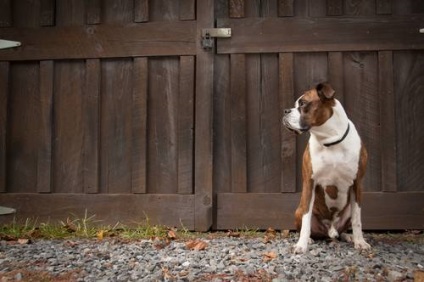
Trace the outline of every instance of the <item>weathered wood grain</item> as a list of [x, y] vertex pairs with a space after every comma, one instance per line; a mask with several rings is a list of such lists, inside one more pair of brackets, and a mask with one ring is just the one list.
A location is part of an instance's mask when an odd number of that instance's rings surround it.
[[381, 15], [388, 15], [392, 14], [392, 0], [377, 0], [376, 9], [376, 14]]
[[79, 26], [55, 27], [46, 29], [12, 28], [1, 28], [0, 33], [1, 39], [21, 41], [23, 46], [17, 48], [0, 50], [0, 60], [6, 60], [10, 61], [19, 60], [69, 59], [90, 58], [100, 58], [142, 56], [185, 55], [195, 55], [195, 23], [191, 21], [182, 21], [180, 22], [169, 22], [143, 23], [143, 28], [138, 24], [116, 25], [101, 25]]
[[353, 122], [364, 144], [368, 151], [368, 163], [364, 181], [364, 187], [366, 191], [381, 191], [381, 142], [380, 136], [381, 130], [380, 126], [381, 122], [381, 118], [380, 113], [382, 105], [379, 99], [378, 90], [378, 58], [376, 52], [353, 52], [344, 54], [344, 76], [350, 78], [345, 80], [345, 86], [344, 107], [349, 117]]
[[243, 18], [245, 15], [245, 1], [243, 0], [229, 0], [229, 14], [230, 18]]
[[40, 121], [38, 130], [39, 138], [37, 141], [38, 145], [37, 160], [37, 192], [48, 193], [52, 192], [51, 181], [52, 159], [52, 129], [53, 121], [52, 123], [53, 101], [53, 87], [54, 65], [53, 61], [40, 61], [39, 82], [39, 119]]
[[40, 26], [54, 26], [55, 24], [55, 0], [40, 0]]
[[133, 65], [130, 59], [126, 58], [124, 59], [113, 59], [101, 62], [101, 95], [100, 102], [101, 106], [100, 135], [101, 140], [100, 149], [100, 191], [103, 193], [131, 193], [131, 167], [132, 159], [131, 155], [132, 131], [132, 77]]
[[179, 74], [179, 62], [178, 58], [153, 58], [149, 59], [149, 78], [148, 115], [148, 154], [147, 158], [149, 162], [148, 178], [147, 180], [149, 193], [177, 193], [178, 181], [177, 173], [178, 169], [178, 96]]
[[[211, 52], [205, 52], [202, 47], [199, 40], [196, 44], [196, 62], [195, 119], [195, 166], [194, 164], [195, 174], [195, 229], [199, 231], [205, 231], [211, 228], [213, 220], [212, 208], [214, 203], [213, 192], [213, 185], [212, 181], [213, 177], [213, 147], [212, 143], [213, 137], [213, 121], [212, 117], [213, 111], [213, 94], [214, 54]], [[196, 31], [198, 37], [203, 28], [210, 28], [214, 27], [214, 0], [197, 1], [197, 24]]]
[[147, 0], [134, 0], [134, 22], [138, 22], [136, 23], [143, 22], [148, 22], [149, 20], [149, 1]]
[[99, 59], [89, 59], [86, 61], [85, 78], [85, 83], [83, 101], [84, 148], [83, 175], [84, 182], [83, 185], [83, 189], [85, 193], [97, 193], [100, 191], [99, 186], [99, 177], [100, 173], [99, 168], [100, 158], [100, 107], [101, 85], [101, 67]]
[[102, 19], [101, 18], [101, 0], [85, 0], [84, 3], [85, 3], [86, 23], [90, 25], [96, 24], [100, 24]]
[[0, 62], [0, 192], [6, 192], [7, 174], [7, 133], [8, 117], [7, 119], [8, 111], [9, 82], [10, 66], [9, 62]]
[[281, 17], [289, 17], [294, 16], [294, 0], [279, 0], [278, 3], [278, 16]]
[[83, 61], [62, 62], [55, 62], [54, 90], [53, 105], [53, 139], [52, 166], [52, 183], [53, 191], [57, 193], [79, 193], [83, 192], [84, 139], [86, 135], [84, 133], [84, 109], [85, 65]]
[[280, 101], [279, 103], [281, 111], [281, 116], [279, 120], [280, 124], [281, 146], [281, 150], [280, 154], [281, 160], [281, 192], [296, 192], [296, 159], [297, 155], [296, 142], [296, 136], [285, 128], [281, 120], [284, 113], [284, 109], [288, 109], [293, 107], [295, 99], [294, 82], [294, 53], [279, 53], [279, 93]]
[[39, 147], [39, 132], [40, 120], [39, 75], [40, 67], [38, 63], [33, 62], [14, 64], [10, 64], [10, 84], [8, 100], [8, 113], [7, 152], [6, 158], [8, 163], [7, 174], [7, 184], [9, 192], [20, 193], [24, 192], [31, 193], [36, 193], [37, 181], [37, 162]]
[[251, 61], [248, 55], [246, 60], [247, 84], [246, 124], [247, 166], [248, 181], [247, 186], [249, 192], [275, 192], [280, 191], [281, 182], [280, 171], [281, 164], [280, 151], [280, 132], [275, 129], [280, 127], [281, 112], [279, 103], [278, 56], [274, 54], [264, 54], [257, 57], [255, 61]]
[[344, 74], [343, 57], [343, 53], [341, 52], [329, 52], [328, 55], [328, 81], [336, 92], [336, 97], [343, 105], [344, 101]]
[[54, 224], [64, 221], [69, 217], [75, 217], [81, 219], [87, 214], [89, 216], [95, 216], [95, 220], [102, 226], [108, 225], [115, 226], [118, 222], [130, 226], [140, 226], [140, 224], [147, 224], [169, 226], [174, 226], [194, 230], [194, 215], [193, 211], [194, 201], [194, 195], [185, 195], [165, 194], [157, 195], [135, 194], [116, 194], [112, 195], [98, 194], [29, 194], [23, 193], [15, 194], [12, 193], [8, 194], [0, 194], [0, 205], [10, 206], [16, 208], [17, 212], [15, 215], [0, 217], [0, 224], [11, 223], [16, 220], [25, 224], [25, 220], [34, 219], [39, 224], [48, 222]]
[[287, 52], [354, 51], [385, 50], [424, 49], [424, 37], [418, 35], [418, 31], [422, 26], [423, 16], [416, 16], [412, 17], [368, 18], [270, 18], [218, 19], [218, 26], [232, 28], [232, 40], [218, 39], [217, 44], [218, 53], [264, 53]]
[[[271, 227], [277, 229], [294, 229], [294, 213], [300, 199], [300, 193], [220, 193], [217, 197], [217, 229], [224, 230], [239, 228], [264, 229]], [[402, 193], [380, 193], [364, 193], [363, 197], [362, 220], [363, 229], [368, 230], [392, 230], [408, 228], [424, 228], [424, 213], [422, 210], [422, 203], [424, 200], [424, 193], [420, 192]]]
[[422, 105], [424, 105], [424, 95], [422, 95], [422, 90], [424, 86], [424, 55], [423, 51], [403, 51], [394, 53], [393, 67], [394, 71], [394, 82], [396, 101], [395, 103], [396, 107], [396, 122], [395, 124], [397, 132], [396, 136], [397, 162], [397, 169], [398, 191], [406, 192], [411, 191], [424, 191], [424, 150], [422, 149], [424, 142], [424, 111], [422, 111]]
[[182, 20], [195, 20], [196, 18], [196, 13], [195, 9], [196, 5], [196, 1], [194, 0], [179, 0], [179, 19]]
[[241, 54], [231, 55], [230, 65], [231, 95], [231, 141], [231, 163], [232, 161], [231, 170], [232, 186], [231, 188], [233, 192], [247, 192], [247, 140], [246, 135], [247, 131], [246, 92], [246, 64], [245, 55]]
[[10, 27], [12, 24], [12, 18], [11, 1], [13, 0], [0, 0], [0, 27]]
[[381, 180], [382, 190], [395, 192], [397, 189], [397, 157], [396, 134], [396, 98], [394, 90], [393, 52], [389, 51], [383, 51], [378, 53], [378, 63], [379, 101], [381, 101], [381, 133], [380, 137], [383, 142], [381, 142], [381, 155], [382, 159], [381, 172]]
[[147, 123], [148, 111], [147, 107], [148, 87], [148, 57], [140, 57], [134, 58], [133, 75], [132, 111], [132, 172], [131, 176], [132, 184], [132, 193], [146, 193], [147, 189], [146, 177], [147, 169]]
[[217, 192], [231, 192], [231, 111], [230, 76], [230, 59], [229, 55], [223, 55], [216, 58], [214, 66], [214, 74], [215, 86], [213, 105], [213, 132], [214, 130], [213, 149], [214, 158], [213, 167], [213, 178], [214, 190]]
[[193, 175], [194, 143], [194, 103], [195, 73], [195, 60], [194, 56], [181, 56], [179, 66], [179, 81], [178, 104], [178, 130], [178, 179], [178, 193], [183, 194], [191, 194], [193, 191]]

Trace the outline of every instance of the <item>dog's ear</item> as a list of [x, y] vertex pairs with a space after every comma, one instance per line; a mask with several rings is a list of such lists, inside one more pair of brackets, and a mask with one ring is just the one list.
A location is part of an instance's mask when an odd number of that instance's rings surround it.
[[325, 82], [326, 83], [321, 83], [316, 86], [317, 93], [321, 100], [331, 99], [334, 97], [335, 91], [331, 86], [329, 83]]

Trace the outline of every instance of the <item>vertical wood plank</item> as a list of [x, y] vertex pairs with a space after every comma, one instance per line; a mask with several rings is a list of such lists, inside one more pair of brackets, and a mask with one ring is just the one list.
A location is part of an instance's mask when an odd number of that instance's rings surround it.
[[195, 0], [179, 0], [179, 9], [180, 7], [179, 18], [181, 20], [195, 20]]
[[229, 0], [229, 14], [230, 18], [241, 18], [245, 17], [245, 5], [244, 0]]
[[52, 145], [52, 115], [53, 81], [53, 61], [41, 61], [40, 64], [40, 103], [40, 111], [39, 144], [39, 148], [37, 160], [37, 192], [42, 193], [47, 193], [51, 192], [51, 175]]
[[424, 175], [424, 150], [422, 149], [424, 142], [424, 111], [422, 110], [424, 103], [423, 87], [424, 85], [424, 51], [396, 51], [394, 54], [393, 67], [395, 74], [396, 112], [396, 128], [397, 134], [396, 138], [397, 150], [397, 175], [398, 187], [397, 191], [405, 192], [416, 191], [423, 191]]
[[11, 1], [13, 0], [0, 0], [0, 27], [8, 27], [12, 26], [12, 20]]
[[6, 141], [7, 133], [7, 125], [8, 121], [7, 118], [8, 108], [9, 82], [9, 62], [0, 62], [0, 192], [6, 192], [7, 164], [7, 139]]
[[214, 67], [214, 77], [215, 83], [214, 87], [213, 116], [213, 126], [214, 130], [213, 139], [213, 150], [214, 154], [213, 171], [213, 185], [216, 193], [227, 193], [231, 192], [231, 128], [230, 77], [230, 55], [216, 56]]
[[343, 0], [327, 0], [327, 15], [330, 16], [339, 16], [343, 15]]
[[[280, 123], [281, 145], [281, 192], [296, 192], [296, 136], [287, 130], [282, 123]], [[283, 116], [284, 109], [292, 108], [295, 100], [294, 93], [295, 93], [294, 86], [294, 57], [293, 53], [279, 53], [279, 89], [281, 113]]]
[[102, 61], [101, 70], [101, 89], [102, 89], [100, 102], [101, 106], [101, 115], [100, 136], [101, 140], [100, 153], [100, 188], [101, 192], [110, 193], [130, 193], [132, 189], [131, 186], [131, 166], [132, 162], [131, 151], [131, 141], [132, 127], [131, 123], [132, 115], [132, 60], [125, 58], [120, 59], [113, 59]]
[[84, 0], [75, 0], [71, 1], [56, 1], [55, 20], [55, 25], [59, 27], [59, 26], [84, 25], [86, 21], [86, 5]]
[[247, 192], [247, 150], [246, 135], [247, 127], [246, 104], [246, 69], [245, 54], [231, 54], [230, 78], [231, 88], [230, 92], [231, 98], [231, 116], [232, 164], [231, 173], [232, 171], [232, 192]]
[[148, 60], [145, 56], [144, 58], [134, 58], [133, 77], [132, 115], [132, 193], [146, 193], [146, 172], [147, 160], [146, 153], [147, 145], [146, 147], [147, 129], [147, 102], [148, 80]]
[[177, 58], [162, 57], [149, 59], [149, 67], [148, 126], [148, 171], [147, 180], [149, 193], [155, 193], [172, 194], [177, 192], [178, 174], [177, 176], [178, 164], [178, 121], [177, 117], [178, 113], [178, 86], [179, 82], [178, 78], [179, 62]]
[[119, 2], [111, 0], [109, 1], [101, 1], [102, 14], [102, 22], [109, 24], [125, 24], [134, 22], [134, 0], [120, 0]]
[[394, 91], [393, 56], [392, 51], [380, 51], [378, 54], [378, 74], [380, 102], [382, 103], [380, 108], [381, 112], [381, 133], [380, 137], [383, 142], [381, 142], [382, 150], [381, 154], [382, 160], [382, 167], [381, 182], [383, 191], [396, 191], [397, 187], [397, 155], [396, 132], [396, 128], [395, 95]]
[[344, 87], [343, 82], [344, 78], [343, 57], [343, 53], [341, 52], [329, 52], [328, 55], [328, 74], [329, 78], [328, 79], [329, 83], [333, 86], [333, 88], [336, 92], [336, 97], [343, 105], [344, 101]]
[[309, 8], [310, 2], [314, 2], [313, 1], [305, 0], [298, 0], [294, 1], [294, 10], [295, 16], [300, 17], [308, 17], [309, 15]]
[[100, 0], [85, 0], [86, 10], [86, 23], [89, 24], [100, 24], [101, 22], [101, 11], [102, 6], [101, 5], [102, 1]]
[[377, 9], [376, 14], [381, 15], [388, 15], [392, 14], [392, 0], [377, 0]]
[[99, 153], [100, 143], [99, 139], [100, 129], [100, 79], [101, 75], [100, 70], [100, 59], [88, 59], [86, 62], [86, 92], [84, 96], [84, 108], [83, 112], [84, 116], [84, 165], [83, 169], [84, 189], [85, 193], [99, 193]]
[[[280, 127], [281, 110], [279, 104], [279, 80], [278, 76], [279, 62], [278, 56], [274, 54], [260, 54], [260, 64], [259, 91], [255, 93], [251, 93], [250, 89], [245, 92], [250, 93], [249, 97], [254, 98], [254, 100], [249, 99], [246, 108], [247, 133], [246, 131], [248, 150], [247, 158], [248, 162], [248, 182], [247, 186], [249, 192], [276, 193], [280, 193], [281, 179], [280, 136], [279, 131], [275, 129]], [[259, 178], [253, 180], [251, 175], [254, 175], [254, 170], [259, 171]], [[252, 109], [256, 109], [256, 116], [251, 115]], [[256, 140], [253, 144], [249, 144], [252, 140]], [[251, 162], [255, 159], [255, 163]]]
[[380, 98], [378, 94], [378, 59], [377, 52], [353, 52], [351, 53], [344, 53], [344, 77], [350, 78], [344, 81], [345, 86], [344, 107], [349, 117], [353, 122], [361, 137], [369, 153], [367, 169], [364, 180], [364, 186], [366, 191], [381, 191], [381, 154], [380, 117], [381, 105]]
[[281, 17], [289, 17], [294, 16], [294, 0], [279, 0], [278, 3], [278, 16]]
[[134, 0], [134, 22], [148, 22], [149, 20], [149, 1], [147, 0]]
[[327, 4], [326, 6], [327, 2], [326, 0], [313, 0], [315, 1], [310, 1], [306, 4], [310, 6], [308, 8], [308, 13], [309, 17], [325, 17], [327, 14], [327, 8], [326, 10]]
[[83, 190], [83, 176], [84, 134], [83, 105], [85, 82], [85, 66], [82, 60], [74, 60], [70, 61], [59, 61], [55, 62], [53, 109], [53, 135], [52, 170], [52, 188], [55, 193], [81, 193]]
[[55, 0], [40, 0], [40, 26], [54, 26], [55, 24]]
[[349, 16], [375, 16], [376, 12], [376, 1], [368, 1], [348, 0], [344, 0], [344, 15]]
[[212, 156], [213, 152], [212, 141], [213, 136], [212, 131], [213, 88], [214, 56], [213, 52], [206, 52], [202, 47], [199, 39], [203, 28], [210, 28], [214, 27], [214, 0], [197, 1], [197, 38], [196, 69], [195, 130], [195, 206], [195, 229], [198, 231], [206, 231], [212, 226], [213, 218], [213, 188], [212, 183], [213, 175], [212, 170], [213, 160]]
[[183, 194], [191, 194], [193, 191], [193, 146], [194, 142], [193, 138], [194, 106], [193, 108], [194, 98], [194, 63], [195, 61], [193, 56], [182, 56], [180, 59], [180, 71], [178, 109], [178, 193]]
[[37, 193], [37, 169], [39, 146], [41, 137], [40, 122], [41, 124], [40, 97], [40, 64], [37, 62], [10, 63], [9, 73], [10, 71], [9, 79], [8, 112], [7, 145], [7, 191], [14, 193]]

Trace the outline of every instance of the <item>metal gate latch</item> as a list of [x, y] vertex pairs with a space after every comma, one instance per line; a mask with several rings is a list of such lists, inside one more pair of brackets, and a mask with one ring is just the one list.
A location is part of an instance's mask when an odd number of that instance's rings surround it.
[[213, 49], [214, 45], [214, 39], [212, 38], [227, 38], [231, 37], [231, 28], [210, 28], [206, 29], [202, 29], [202, 40], [201, 42], [203, 49], [208, 50], [208, 51]]

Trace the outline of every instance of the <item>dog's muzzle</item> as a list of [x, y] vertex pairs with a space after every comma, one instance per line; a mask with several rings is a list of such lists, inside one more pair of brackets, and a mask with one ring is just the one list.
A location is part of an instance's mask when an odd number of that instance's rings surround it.
[[297, 134], [301, 134], [309, 130], [309, 128], [305, 128], [300, 126], [300, 120], [299, 122], [300, 117], [294, 117], [293, 114], [293, 109], [285, 109], [284, 111], [284, 115], [282, 119], [282, 122], [283, 124], [288, 130], [293, 132]]

